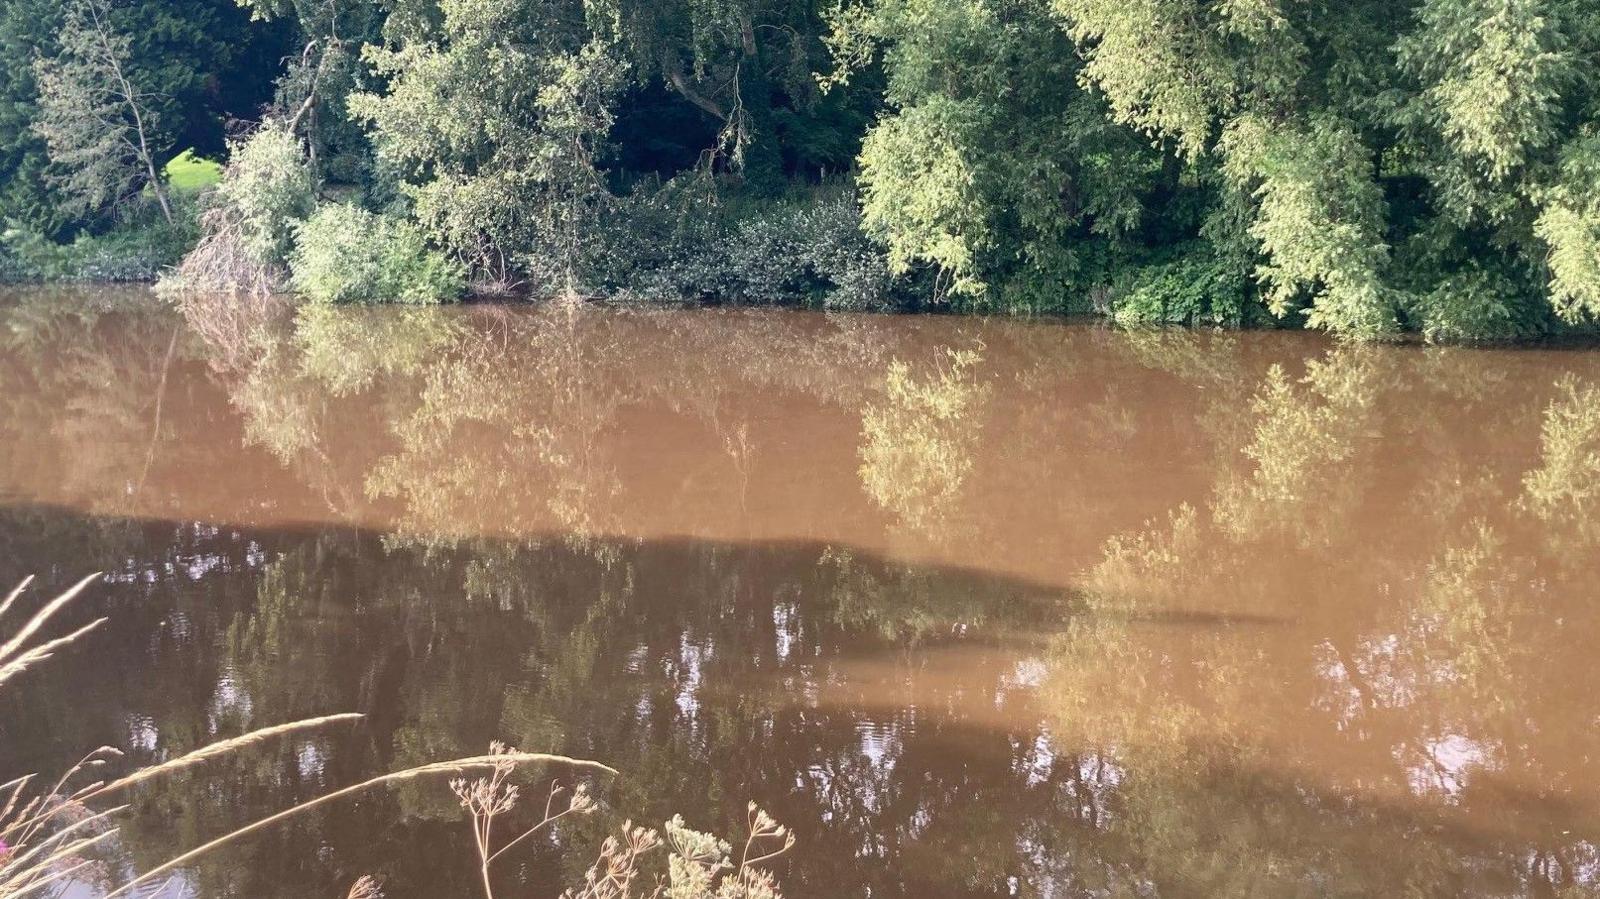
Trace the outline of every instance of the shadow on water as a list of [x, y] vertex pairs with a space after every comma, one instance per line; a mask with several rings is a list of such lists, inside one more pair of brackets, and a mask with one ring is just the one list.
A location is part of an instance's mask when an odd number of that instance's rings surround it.
[[[1423, 895], [1536, 893], [1535, 884], [1565, 881], [1590, 849], [1570, 833], [1594, 833], [1593, 807], [1492, 782], [1476, 786], [1471, 802], [1493, 796], [1494, 815], [1479, 815], [1368, 784], [1341, 784], [1236, 730], [1082, 734], [1051, 714], [1063, 632], [1085, 622], [1105, 628], [1258, 629], [1271, 620], [1183, 615], [1140, 619], [1098, 612], [1048, 586], [969, 570], [909, 565], [856, 549], [801, 542], [724, 543], [690, 540], [476, 540], [455, 549], [395, 545], [388, 535], [351, 528], [248, 529], [175, 521], [106, 519], [38, 506], [3, 511], [8, 535], [23, 521], [41, 528], [36, 539], [13, 541], [5, 574], [35, 568], [62, 582], [94, 558], [109, 574], [81, 615], [110, 614], [114, 626], [29, 679], [0, 705], [8, 765], [45, 769], [87, 745], [128, 745], [137, 760], [165, 756], [267, 722], [350, 709], [368, 716], [361, 727], [292, 740], [147, 789], [122, 849], [139, 862], [307, 796], [378, 772], [474, 751], [491, 739], [607, 761], [623, 774], [595, 785], [609, 811], [564, 830], [505, 876], [548, 895], [576, 877], [605, 830], [624, 817], [654, 821], [680, 812], [705, 826], [735, 826], [752, 798], [797, 829], [802, 847], [782, 870], [791, 895], [966, 896], [1115, 894], [1260, 895], [1372, 895], [1400, 882]], [[184, 876], [191, 896], [331, 896], [358, 873], [382, 873], [395, 897], [456, 895], [473, 874], [465, 824], [443, 784], [379, 793], [221, 853]], [[1140, 716], [1180, 715], [1179, 702], [1146, 683], [1143, 708], [1110, 691], [1096, 700]]]
[[[896, 893], [901, 871], [890, 848], [854, 860], [853, 840], [880, 840], [881, 815], [905, 800], [893, 769], [900, 758], [917, 758], [925, 774], [1004, 789], [1007, 726], [1034, 716], [1003, 708], [1027, 702], [1025, 684], [1008, 684], [1015, 642], [1031, 642], [1058, 613], [1056, 590], [972, 571], [909, 567], [846, 548], [774, 541], [744, 545], [698, 541], [480, 540], [458, 550], [385, 546], [385, 535], [352, 528], [245, 529], [189, 522], [95, 518], [58, 508], [6, 508], [6, 534], [37, 526], [37, 540], [14, 539], [4, 562], [7, 577], [26, 568], [48, 573], [40, 592], [92, 561], [107, 567], [106, 581], [77, 615], [110, 615], [114, 624], [4, 699], [7, 768], [49, 770], [82, 746], [130, 746], [136, 759], [162, 757], [250, 727], [337, 709], [365, 713], [364, 726], [217, 763], [206, 775], [151, 788], [138, 804], [153, 809], [128, 828], [128, 852], [147, 861], [169, 847], [369, 774], [481, 750], [488, 740], [609, 760], [625, 773], [600, 791], [619, 815], [658, 821], [680, 811], [692, 820], [735, 824], [749, 798], [765, 802], [797, 827], [811, 847], [790, 873], [796, 896], [846, 882]], [[447, 896], [472, 877], [470, 848], [453, 799], [435, 784], [379, 796], [219, 857], [192, 873], [197, 895], [335, 895], [335, 874], [372, 871], [390, 876], [393, 896]], [[575, 882], [603, 824], [586, 822], [561, 837], [571, 851], [532, 853], [535, 865], [515, 876], [544, 886]]]

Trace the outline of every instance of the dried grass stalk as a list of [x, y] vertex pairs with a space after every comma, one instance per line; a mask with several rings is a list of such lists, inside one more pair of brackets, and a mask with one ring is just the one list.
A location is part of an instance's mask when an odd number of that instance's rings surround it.
[[[10, 640], [0, 646], [0, 663], [4, 663], [20, 649], [22, 645], [47, 623], [54, 614], [77, 597], [88, 584], [99, 578], [101, 573], [97, 572], [84, 578], [68, 590], [50, 602], [30, 619]], [[6, 606], [10, 605], [28, 582], [24, 581], [7, 600]]]
[[340, 713], [263, 728], [237, 737], [220, 741], [193, 751], [175, 759], [150, 767], [141, 769], [116, 781], [94, 790], [82, 798], [86, 800], [97, 798], [135, 785], [149, 779], [192, 767], [281, 735], [319, 727], [333, 723], [361, 720], [364, 716], [358, 713]]
[[235, 292], [261, 297], [284, 291], [287, 286], [287, 273], [283, 266], [261, 261], [259, 253], [253, 250], [245, 232], [245, 226], [235, 211], [223, 204], [206, 210], [200, 215], [201, 238], [194, 248], [172, 269], [162, 277], [161, 288], [180, 294], [190, 292]]
[[221, 846], [315, 808], [380, 785], [444, 774], [464, 774], [472, 771], [491, 770], [507, 764], [517, 765], [541, 763], [559, 764], [594, 769], [616, 775], [616, 770], [598, 762], [551, 754], [517, 752], [467, 757], [429, 764], [383, 775], [337, 790], [261, 819], [215, 839], [154, 868], [108, 894], [104, 899], [110, 899], [127, 894], [137, 886], [175, 869]]

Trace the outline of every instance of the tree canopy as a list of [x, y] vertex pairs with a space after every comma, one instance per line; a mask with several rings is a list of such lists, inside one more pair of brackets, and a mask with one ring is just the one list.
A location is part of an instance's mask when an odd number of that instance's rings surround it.
[[[552, 290], [657, 293], [668, 283], [687, 300], [770, 301], [706, 261], [772, 253], [743, 244], [767, 221], [794, 235], [787, 259], [806, 260], [862, 239], [893, 276], [877, 303], [1011, 311], [1101, 311], [1122, 321], [1308, 326], [1359, 339], [1416, 331], [1438, 341], [1519, 338], [1590, 327], [1600, 312], [1600, 13], [1582, 0], [917, 0], [398, 0], [187, 0], [96, 0], [151, 112], [150, 157], [156, 167], [186, 146], [221, 153], [223, 118], [276, 122], [298, 138], [323, 199], [411, 220], [432, 249], [456, 257], [474, 282]], [[106, 221], [114, 193], [159, 192], [159, 170], [83, 199], [93, 140], [45, 140], [64, 92], [51, 84], [75, 57], [72, 5], [15, 0], [0, 18], [0, 199], [5, 220], [51, 235]], [[866, 269], [798, 279], [787, 300], [809, 301], [879, 277]], [[833, 201], [840, 179], [857, 200], [854, 222], [829, 215], [827, 233], [794, 225], [803, 208]]]

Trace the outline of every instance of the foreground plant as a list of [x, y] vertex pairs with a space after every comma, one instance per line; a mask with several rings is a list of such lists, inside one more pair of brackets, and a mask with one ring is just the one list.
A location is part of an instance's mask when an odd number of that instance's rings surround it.
[[[607, 837], [593, 866], [587, 871], [583, 887], [563, 893], [563, 899], [630, 899], [634, 897], [662, 897], [666, 899], [781, 899], [782, 895], [774, 874], [757, 866], [789, 851], [796, 843], [792, 833], [752, 802], [748, 806], [748, 834], [736, 865], [732, 860], [732, 845], [716, 836], [689, 829], [679, 814], [665, 824], [665, 839], [654, 830], [634, 826], [631, 821], [623, 823], [619, 836]], [[666, 879], [657, 877], [648, 892], [639, 887], [641, 859], [665, 845], [669, 849]]]
[[[606, 838], [581, 887], [563, 892], [563, 899], [626, 899], [654, 897], [665, 899], [782, 899], [775, 876], [757, 866], [783, 854], [795, 845], [794, 835], [752, 802], [748, 806], [748, 833], [736, 865], [732, 860], [732, 845], [714, 836], [689, 829], [679, 814], [665, 824], [665, 839], [657, 831], [625, 822], [617, 835]], [[517, 753], [501, 743], [493, 743], [489, 755], [503, 759], [486, 778], [452, 780], [450, 786], [470, 816], [485, 899], [495, 899], [490, 867], [502, 855], [565, 817], [592, 813], [596, 806], [582, 783], [569, 792], [557, 783], [551, 785], [540, 821], [496, 848], [494, 836], [495, 821], [515, 808], [522, 793], [510, 780], [517, 766], [510, 761]], [[650, 878], [651, 886], [644, 889], [641, 863], [663, 845], [669, 848], [666, 876]]]
[[[99, 747], [45, 786], [32, 773], [0, 784], [0, 899], [47, 895], [88, 878], [95, 864], [94, 853], [119, 834], [117, 822], [130, 807], [114, 800], [135, 786], [155, 778], [184, 771], [286, 735], [363, 719], [360, 714], [340, 713], [271, 726], [210, 744], [168, 761], [107, 780], [99, 773], [124, 755], [113, 747]], [[680, 815], [665, 824], [665, 836], [625, 822], [619, 836], [606, 839], [582, 886], [563, 893], [564, 899], [782, 899], [775, 876], [758, 866], [788, 851], [796, 843], [792, 834], [753, 803], [748, 806], [748, 834], [735, 864], [731, 844], [714, 836], [689, 829]], [[495, 899], [490, 870], [496, 860], [569, 815], [590, 814], [597, 806], [583, 783], [569, 790], [555, 782], [550, 786], [540, 821], [497, 846], [495, 821], [517, 806], [522, 789], [511, 781], [518, 768], [539, 762], [617, 773], [596, 762], [543, 753], [526, 753], [496, 742], [486, 754], [433, 763], [382, 775], [331, 792], [260, 819], [178, 855], [103, 893], [106, 899], [162, 888], [157, 882], [210, 851], [308, 811], [381, 785], [440, 775], [452, 776], [450, 787], [470, 817], [485, 899]], [[42, 606], [0, 644], [0, 686], [108, 622], [104, 616], [54, 639], [40, 637], [53, 620], [101, 576], [96, 572]], [[669, 849], [665, 876], [656, 875], [645, 890], [640, 860], [664, 846]], [[352, 884], [345, 899], [382, 899], [380, 883], [368, 875]], [[29, 577], [0, 602], [0, 629], [31, 583]]]

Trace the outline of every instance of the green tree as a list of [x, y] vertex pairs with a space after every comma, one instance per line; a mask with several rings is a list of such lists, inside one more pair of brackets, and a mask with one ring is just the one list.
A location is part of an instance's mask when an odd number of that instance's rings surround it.
[[598, 33], [615, 39], [631, 64], [634, 82], [643, 85], [657, 80], [711, 121], [717, 130], [716, 146], [706, 148], [738, 174], [744, 190], [766, 196], [782, 190], [785, 168], [804, 170], [812, 164], [848, 165], [848, 154], [838, 153], [839, 146], [854, 146], [854, 140], [837, 132], [842, 128], [859, 128], [865, 123], [849, 113], [840, 97], [824, 98], [812, 75], [826, 60], [821, 36], [826, 28], [820, 5], [812, 0], [672, 0], [662, 3], [627, 0], [598, 0], [588, 5], [591, 22]]
[[153, 193], [169, 223], [174, 218], [157, 162], [167, 148], [157, 143], [159, 118], [153, 106], [154, 90], [133, 80], [130, 39], [112, 24], [108, 0], [73, 0], [67, 5], [56, 56], [36, 60], [34, 71], [40, 98], [40, 113], [32, 127], [47, 143], [55, 172], [52, 177], [68, 198], [68, 208], [85, 213], [126, 203], [147, 188]]
[[1079, 70], [1070, 40], [1051, 20], [1042, 4], [1026, 0], [998, 3], [887, 0], [838, 14], [830, 41], [843, 68], [835, 80], [852, 78], [882, 48], [889, 110], [866, 136], [860, 160], [865, 226], [888, 245], [891, 268], [902, 273], [921, 263], [934, 266], [940, 275], [937, 289], [973, 302], [998, 289], [1013, 292], [1006, 305], [1031, 308], [1058, 303], [1071, 287], [1085, 285], [1143, 217], [1143, 198], [1162, 175], [1159, 158], [1126, 130], [1108, 122], [1098, 99], [1071, 86]]
[[622, 83], [624, 67], [607, 43], [589, 38], [580, 5], [559, 0], [522, 0], [512, 3], [443, 0], [440, 21], [389, 46], [366, 48], [366, 58], [388, 85], [382, 93], [361, 93], [350, 98], [354, 114], [371, 125], [379, 155], [400, 172], [417, 218], [431, 238], [461, 257], [479, 274], [506, 282], [524, 272], [542, 289], [577, 288], [584, 279], [585, 236], [609, 194], [598, 172], [596, 155], [612, 121], [611, 103]]
[[8, 74], [0, 83], [0, 227], [9, 222], [25, 225], [52, 236], [61, 230], [70, 220], [61, 207], [62, 198], [44, 175], [49, 162], [48, 146], [32, 126], [37, 113], [37, 91], [32, 63], [35, 53], [54, 53], [53, 42], [60, 6], [48, 0], [17, 0], [0, 7], [0, 65]]

